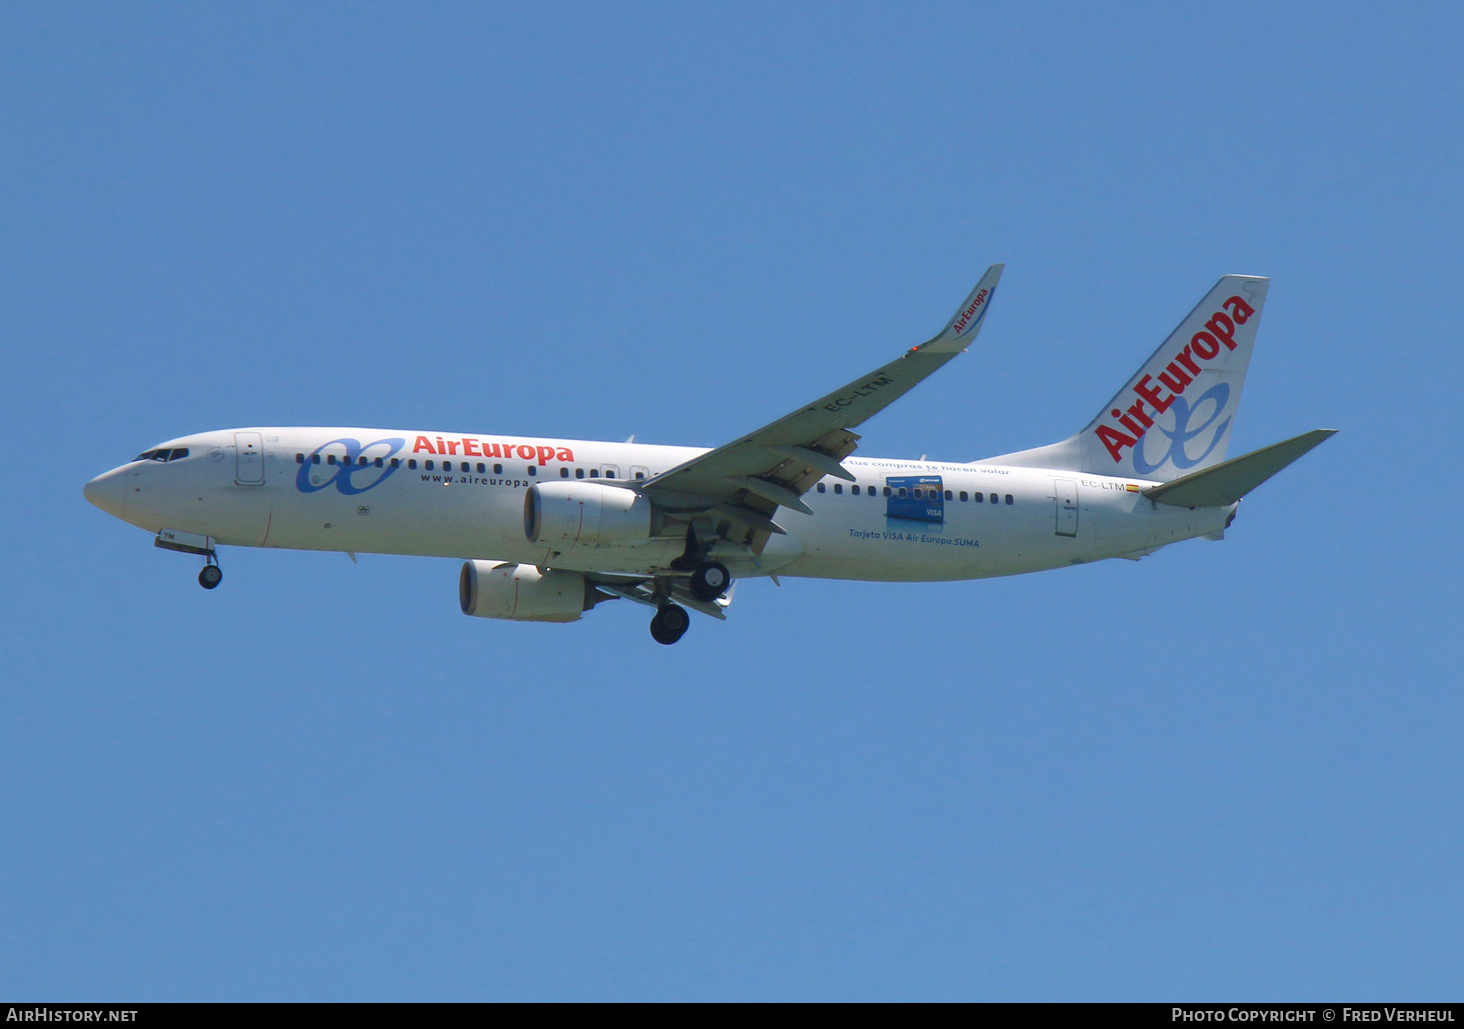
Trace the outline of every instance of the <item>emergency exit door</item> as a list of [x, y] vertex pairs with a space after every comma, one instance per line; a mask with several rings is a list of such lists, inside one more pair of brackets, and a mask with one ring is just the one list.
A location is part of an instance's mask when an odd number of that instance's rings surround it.
[[1056, 513], [1056, 535], [1072, 537], [1076, 537], [1078, 529], [1078, 520], [1079, 512], [1077, 498], [1077, 481], [1066, 479], [1054, 479], [1055, 490], [1054, 490]]

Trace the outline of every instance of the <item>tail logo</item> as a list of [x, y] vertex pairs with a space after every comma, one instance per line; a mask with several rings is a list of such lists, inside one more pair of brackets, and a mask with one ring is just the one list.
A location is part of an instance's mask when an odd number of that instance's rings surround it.
[[[1115, 406], [1109, 413], [1122, 428], [1100, 423], [1094, 432], [1116, 463], [1121, 463], [1125, 448], [1135, 448], [1133, 459], [1135, 468], [1142, 474], [1153, 471], [1173, 457], [1177, 467], [1189, 467], [1204, 458], [1189, 459], [1185, 454], [1184, 443], [1213, 422], [1223, 409], [1230, 389], [1222, 383], [1208, 391], [1190, 408], [1182, 399], [1182, 394], [1201, 372], [1201, 362], [1207, 362], [1220, 355], [1222, 346], [1233, 351], [1236, 347], [1234, 336], [1236, 326], [1245, 324], [1255, 312], [1245, 300], [1233, 295], [1222, 304], [1223, 310], [1213, 312], [1203, 326], [1155, 378], [1145, 373], [1133, 386], [1132, 391], [1139, 399], [1125, 410]], [[1154, 417], [1168, 411], [1173, 406], [1177, 412], [1174, 431], [1160, 428], [1171, 440], [1165, 459], [1154, 465], [1149, 465], [1137, 444], [1155, 423]], [[1214, 414], [1205, 426], [1191, 432], [1187, 429], [1188, 417], [1207, 399], [1214, 397], [1222, 385], [1225, 391], [1218, 399]], [[1214, 435], [1216, 442], [1222, 437], [1229, 418]]]
[[[1228, 415], [1221, 421], [1230, 397], [1230, 386], [1221, 381], [1200, 396], [1192, 407], [1180, 396], [1171, 397], [1175, 416], [1175, 425], [1173, 430], [1160, 427], [1159, 431], [1168, 438], [1168, 447], [1156, 462], [1150, 463], [1147, 459], [1145, 443], [1141, 442], [1134, 447], [1132, 458], [1134, 469], [1140, 475], [1152, 474], [1171, 460], [1176, 468], [1187, 469], [1197, 465], [1215, 449], [1228, 428], [1231, 419]], [[1214, 430], [1208, 447], [1199, 456], [1189, 457], [1187, 444], [1213, 426]], [[1214, 401], [1214, 406], [1207, 420], [1191, 429], [1189, 424], [1195, 412], [1205, 405], [1205, 401]]]

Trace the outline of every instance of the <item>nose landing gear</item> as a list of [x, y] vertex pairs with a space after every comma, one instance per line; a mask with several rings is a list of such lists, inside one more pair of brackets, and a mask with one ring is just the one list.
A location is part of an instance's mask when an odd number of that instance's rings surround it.
[[169, 529], [161, 529], [153, 542], [156, 547], [177, 552], [197, 555], [205, 557], [205, 566], [199, 574], [198, 581], [203, 588], [209, 590], [215, 589], [222, 580], [222, 573], [219, 567], [213, 537]]
[[198, 579], [199, 583], [204, 589], [211, 590], [217, 587], [222, 580], [222, 571], [218, 565], [216, 556], [211, 551], [206, 557], [207, 562], [199, 574]]

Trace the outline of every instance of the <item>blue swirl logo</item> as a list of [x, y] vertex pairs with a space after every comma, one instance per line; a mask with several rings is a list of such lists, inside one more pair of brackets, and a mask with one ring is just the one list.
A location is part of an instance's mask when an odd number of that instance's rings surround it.
[[[1188, 469], [1200, 463], [1213, 451], [1227, 431], [1231, 418], [1220, 419], [1228, 403], [1230, 391], [1228, 383], [1220, 382], [1200, 396], [1191, 407], [1180, 395], [1173, 396], [1170, 409], [1175, 413], [1174, 429], [1154, 427], [1168, 437], [1168, 447], [1157, 462], [1148, 463], [1145, 452], [1146, 442], [1157, 434], [1152, 429], [1141, 438], [1133, 449], [1132, 458], [1135, 471], [1141, 475], [1152, 474], [1171, 460], [1177, 469]], [[1214, 431], [1207, 448], [1196, 457], [1189, 457], [1188, 444], [1213, 426]], [[1203, 407], [1208, 400], [1214, 404], [1206, 421], [1192, 429], [1189, 424], [1196, 411]]]
[[[399, 437], [378, 440], [364, 445], [354, 438], [340, 438], [323, 444], [305, 458], [297, 474], [296, 487], [302, 493], [314, 493], [333, 486], [343, 495], [358, 495], [375, 487], [392, 475], [399, 466], [393, 466], [390, 459], [404, 447], [406, 439]], [[345, 447], [345, 455], [337, 455], [337, 462], [333, 465], [318, 462], [323, 451], [337, 444]]]

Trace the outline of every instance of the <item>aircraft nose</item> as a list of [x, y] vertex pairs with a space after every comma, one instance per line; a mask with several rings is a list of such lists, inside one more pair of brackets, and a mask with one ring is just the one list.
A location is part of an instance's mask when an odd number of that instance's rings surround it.
[[85, 483], [83, 493], [88, 501], [102, 510], [119, 518], [123, 517], [123, 511], [126, 495], [122, 469], [118, 468], [101, 475]]

